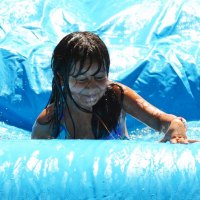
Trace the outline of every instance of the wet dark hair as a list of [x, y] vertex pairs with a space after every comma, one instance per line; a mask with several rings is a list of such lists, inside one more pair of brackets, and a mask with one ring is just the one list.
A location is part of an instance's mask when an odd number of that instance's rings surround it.
[[[86, 112], [91, 112], [92, 114], [92, 128], [95, 138], [98, 139], [109, 134], [112, 130], [115, 130], [120, 115], [123, 98], [123, 91], [121, 87], [115, 84], [111, 84], [107, 89], [103, 97], [93, 107], [92, 112], [87, 110], [78, 105], [72, 97], [69, 87], [69, 75], [77, 76], [84, 73], [89, 70], [93, 62], [96, 62], [98, 66], [95, 74], [99, 72], [102, 67], [106, 70], [107, 76], [109, 72], [110, 62], [109, 54], [106, 46], [99, 36], [93, 33], [84, 31], [86, 32], [74, 32], [67, 35], [62, 39], [54, 49], [51, 62], [51, 66], [53, 73], [52, 88], [52, 92], [49, 101], [47, 105], [54, 103], [54, 109], [55, 111], [53, 116], [50, 120], [51, 124], [55, 130], [55, 134], [51, 137], [58, 137], [60, 129], [60, 124], [63, 114], [64, 104], [68, 110], [70, 117], [72, 121], [74, 132], [74, 139], [75, 137], [75, 126], [68, 104], [67, 99], [67, 95], [70, 97], [78, 108]], [[89, 63], [87, 70], [83, 72], [83, 68], [86, 60], [90, 62]], [[76, 73], [74, 70], [77, 62], [80, 62], [80, 68]]]

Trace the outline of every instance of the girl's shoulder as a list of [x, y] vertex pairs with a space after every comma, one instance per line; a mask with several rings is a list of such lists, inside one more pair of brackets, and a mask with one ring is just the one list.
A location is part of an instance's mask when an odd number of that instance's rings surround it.
[[54, 103], [50, 104], [40, 113], [40, 114], [37, 119], [37, 122], [42, 125], [48, 124], [51, 120], [53, 116], [55, 111], [54, 107]]
[[[130, 113], [135, 112], [136, 109], [137, 111], [140, 106], [141, 108], [140, 104], [144, 102], [145, 106], [147, 104], [143, 98], [135, 91], [131, 88], [121, 83], [115, 82], [110, 82], [110, 85], [115, 85], [115, 87], [113, 87], [113, 89], [115, 92], [116, 94], [116, 91], [122, 91], [123, 95], [123, 104], [122, 108], [127, 112]], [[116, 87], [117, 85], [118, 87], [118, 88]]]
[[121, 91], [125, 92], [128, 88], [127, 86], [121, 83], [112, 81], [109, 80], [108, 83], [108, 90], [109, 88], [117, 92], [118, 91], [119, 92], [123, 92]]
[[122, 91], [123, 91], [124, 97], [131, 99], [137, 99], [142, 97], [136, 93], [138, 92], [135, 91], [131, 88], [123, 84], [118, 82], [114, 82], [110, 81], [109, 84], [109, 85], [113, 85], [113, 87], [114, 85], [113, 90], [118, 91], [119, 91], [119, 87], [121, 92]]

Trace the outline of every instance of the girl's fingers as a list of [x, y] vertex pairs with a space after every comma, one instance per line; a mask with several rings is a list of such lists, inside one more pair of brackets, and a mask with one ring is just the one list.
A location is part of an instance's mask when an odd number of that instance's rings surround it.
[[172, 138], [174, 139], [170, 139], [170, 142], [173, 144], [178, 144], [176, 143], [183, 144], [188, 144], [189, 143], [187, 139], [188, 138]]
[[170, 138], [166, 137], [166, 135], [158, 142], [166, 143], [168, 141], [173, 144], [178, 144], [176, 143], [184, 144], [193, 143], [200, 142], [200, 140], [191, 139], [183, 138], [174, 138], [168, 139]]
[[183, 138], [183, 139], [178, 142], [179, 143], [184, 144], [188, 144], [189, 143], [188, 140]]
[[173, 138], [174, 139], [170, 139], [170, 143], [175, 144], [177, 143], [177, 139]]

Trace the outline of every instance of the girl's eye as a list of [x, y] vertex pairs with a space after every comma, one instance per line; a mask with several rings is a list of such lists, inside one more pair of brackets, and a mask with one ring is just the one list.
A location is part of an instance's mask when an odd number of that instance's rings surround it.
[[81, 78], [79, 79], [75, 79], [79, 82], [82, 83], [87, 81], [89, 79], [85, 78]]
[[104, 80], [105, 78], [105, 76], [100, 76], [102, 77], [95, 77], [96, 80]]

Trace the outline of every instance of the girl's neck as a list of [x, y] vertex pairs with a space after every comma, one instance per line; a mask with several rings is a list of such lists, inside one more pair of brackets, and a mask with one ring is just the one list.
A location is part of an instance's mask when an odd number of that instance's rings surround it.
[[78, 105], [76, 105], [74, 101], [68, 96], [67, 97], [67, 101], [70, 111], [73, 112], [80, 113], [81, 115], [86, 114], [87, 115], [92, 113], [92, 107], [90, 108], [82, 108], [85, 109], [90, 112], [87, 112], [81, 109], [81, 105], [79, 109]]
[[[94, 139], [94, 135], [93, 133], [91, 124], [92, 114], [90, 113], [85, 112], [78, 108], [70, 97], [69, 96], [67, 100], [69, 111], [65, 105], [64, 114], [64, 123], [66, 127], [72, 138], [83, 139]], [[75, 126], [75, 132], [74, 131], [74, 127], [72, 126]], [[71, 115], [69, 114], [70, 112], [71, 114]], [[74, 135], [75, 134], [75, 137]]]

